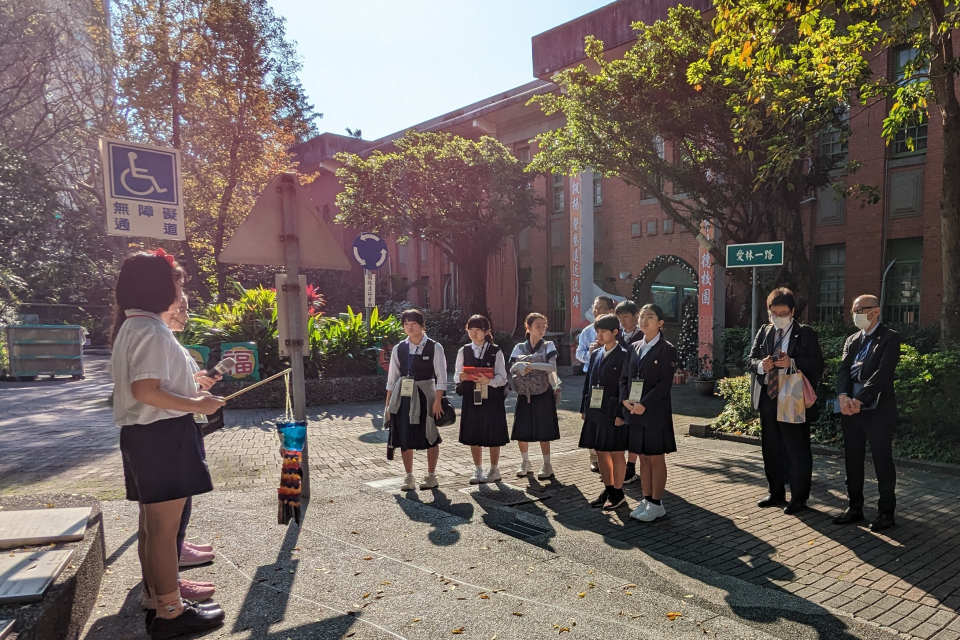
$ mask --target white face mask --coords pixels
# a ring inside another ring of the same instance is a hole
[[[854,313],[853,318],[854,323],[860,330],[866,331],[870,326],[872,322],[868,317],[868,314],[864,313]]]
[[[784,318],[770,314],[770,320],[774,327],[780,330],[784,330],[789,326],[792,321],[792,317],[788,317]]]

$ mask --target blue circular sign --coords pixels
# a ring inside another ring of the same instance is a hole
[[[357,236],[352,244],[352,254],[356,262],[365,269],[377,269],[386,263],[388,255],[386,242],[378,236],[372,233],[365,232]]]

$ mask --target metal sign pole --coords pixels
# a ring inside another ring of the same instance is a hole
[[[285,254],[285,267],[287,280],[288,328],[288,349],[292,371],[292,386],[294,419],[298,422],[306,422],[305,402],[304,353],[304,319],[301,315],[299,282],[300,252],[297,219],[297,197],[295,189],[296,174],[284,173],[281,179],[283,230],[282,240]],[[302,473],[301,496],[305,499],[310,498],[308,443],[305,437],[302,453]]]
[[[368,269],[364,269],[364,284],[365,290],[364,294],[365,298],[365,302],[368,302],[368,294],[367,289],[369,286],[370,277],[372,272]],[[371,326],[371,317],[372,307],[365,304],[365,321],[367,330],[369,330]]]
[[[757,317],[756,313],[757,303],[757,267],[752,267],[752,283],[751,306],[751,340],[755,339],[757,329],[756,328],[756,321]]]

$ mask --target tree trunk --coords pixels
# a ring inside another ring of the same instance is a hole
[[[226,186],[222,195],[217,216],[213,250],[216,267],[217,289],[217,302],[223,302],[226,288],[227,266],[219,262],[219,258],[224,246],[226,230],[226,220],[235,190],[239,180],[239,158],[240,134],[235,130],[230,149],[230,163]],[[241,119],[238,126],[243,127],[243,120]]]
[[[192,276],[190,282],[193,286],[203,302],[207,304],[211,302],[212,296],[206,281],[203,277],[199,264],[196,259],[190,244],[190,234],[187,234],[187,240],[181,244],[188,273]]]
[[[952,33],[949,29],[942,35],[937,33],[942,16],[942,3],[937,2],[934,8],[934,18],[931,22],[931,37],[937,45],[938,55],[931,58],[931,85],[939,107],[942,120],[943,141],[942,179],[940,205],[941,224],[942,296],[941,321],[941,349],[949,349],[960,341],[960,103],[957,98],[954,72],[952,68],[954,57],[953,52]]]
[[[487,268],[489,255],[485,254],[480,255],[467,253],[468,259],[456,262],[459,268],[460,292],[460,305],[463,311],[469,315],[478,314],[488,315],[487,302]]]

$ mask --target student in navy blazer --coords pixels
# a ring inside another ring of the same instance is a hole
[[[591,507],[613,510],[627,503],[622,487],[625,476],[626,461],[624,455],[628,445],[628,429],[623,418],[619,384],[621,371],[628,353],[619,342],[620,322],[614,314],[608,314],[598,317],[594,323],[600,347],[591,353],[585,378],[580,409],[583,424],[579,447],[595,450],[604,488],[599,497],[590,503]]]
[[[677,451],[673,428],[671,393],[677,358],[677,350],[661,333],[664,322],[662,309],[656,304],[647,304],[640,309],[640,327],[644,334],[643,340],[632,345],[620,379],[620,399],[629,428],[628,450],[639,455],[640,475],[644,498],[639,507],[631,513],[631,517],[648,522],[666,514],[662,502],[667,476],[665,454]],[[639,403],[631,399],[631,389],[643,380]]]

